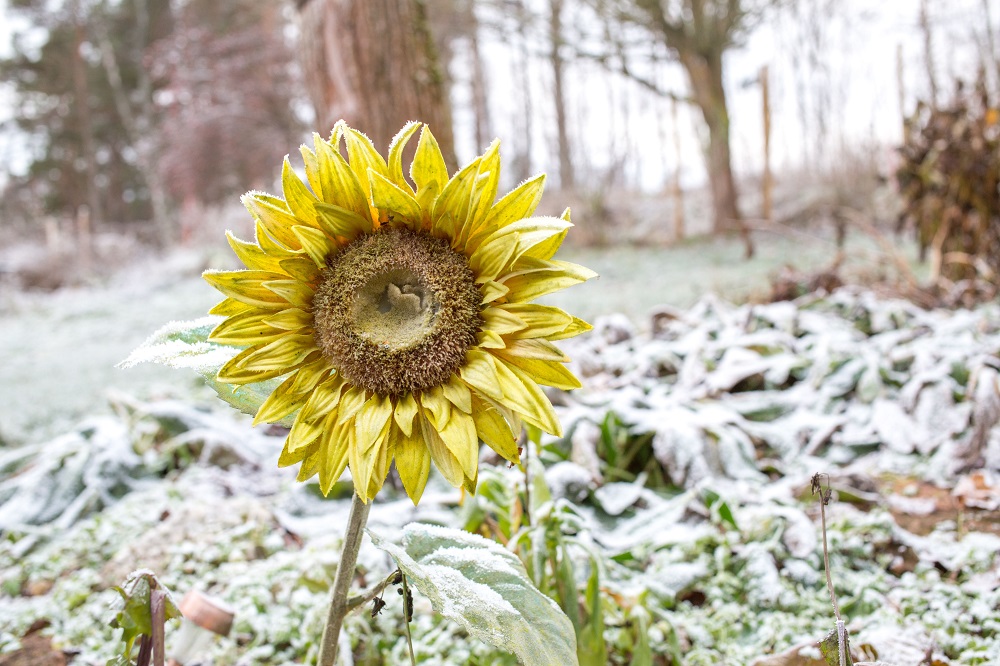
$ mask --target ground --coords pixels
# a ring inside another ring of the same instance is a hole
[[[556,303],[596,323],[593,334],[564,344],[585,387],[571,395],[553,393],[567,437],[538,440],[527,472],[483,462],[478,496],[465,498],[434,478],[418,509],[390,482],[372,511],[371,531],[394,543],[411,520],[464,528],[505,544],[522,558],[534,583],[573,616],[578,640],[600,658],[592,663],[815,665],[820,655],[814,644],[834,626],[825,580],[819,507],[809,481],[819,471],[835,493],[826,513],[832,577],[856,655],[898,664],[988,664],[1000,659],[999,452],[996,351],[1000,350],[1000,311],[995,305],[967,312],[929,311],[855,287],[785,303],[729,304],[768,293],[768,277],[788,262],[806,270],[831,263],[836,249],[819,231],[761,238],[757,260],[742,263],[738,239],[697,241],[673,248],[571,249],[566,258],[595,268],[603,277],[569,292]],[[217,297],[196,275],[205,258],[188,253],[145,264],[101,287],[42,295],[5,292],[0,347],[15,350],[0,397],[4,437],[24,445],[0,448],[0,664],[35,663],[45,653],[56,663],[102,664],[113,655],[118,634],[107,626],[112,592],[135,568],[148,567],[178,596],[196,586],[236,608],[234,631],[210,651],[213,665],[303,662],[313,657],[351,490],[339,483],[328,500],[274,464],[284,432],[255,428],[184,372],[155,367],[122,371],[112,367],[166,320],[199,317]],[[435,612],[418,588],[412,630],[420,664],[513,664],[505,652],[475,640],[459,625]],[[381,614],[354,613],[346,625],[356,664],[403,663],[402,608],[393,592]],[[394,565],[368,541],[361,552],[359,587],[383,578]],[[874,252],[871,239],[854,238],[855,255]]]

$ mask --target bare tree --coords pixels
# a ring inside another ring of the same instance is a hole
[[[430,28],[423,0],[297,0],[300,30],[299,50],[306,86],[316,112],[316,125],[328,129],[340,118],[365,132],[377,146],[387,146],[397,131],[409,120],[422,120],[431,126],[450,168],[456,167],[450,106],[446,80]]]
[[[553,100],[555,108],[560,180],[560,186],[567,191],[575,188],[575,176],[570,149],[570,143],[567,125],[564,81],[565,61],[561,48],[565,45],[562,24],[562,17],[564,4],[563,0],[550,0],[549,30],[550,46],[549,61],[552,69],[553,83]]]
[[[730,137],[730,117],[724,82],[724,55],[741,42],[775,0],[611,0],[611,5],[603,13],[612,20],[644,31],[659,41],[684,68],[690,88],[691,100],[700,110],[708,131],[708,139],[705,152],[713,204],[715,230],[719,232],[738,228],[744,233],[748,256],[754,252],[741,217],[731,162]],[[630,71],[623,65],[622,69],[626,74]],[[622,53],[628,50],[619,44]]]

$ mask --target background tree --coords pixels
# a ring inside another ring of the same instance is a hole
[[[439,60],[424,0],[297,0],[300,38],[299,51],[306,87],[316,113],[316,126],[327,131],[341,118],[366,133],[377,146],[384,148],[406,121],[420,119],[431,126],[450,168],[456,169],[450,102],[443,65]]]
[[[42,0],[18,0],[8,10],[28,19],[32,29],[12,37],[12,54],[0,63],[0,77],[11,84],[15,126],[29,148],[27,172],[9,180],[3,196],[8,217],[31,219],[41,214],[73,215],[86,204],[94,221],[125,222],[150,219],[152,215],[152,190],[149,173],[124,126],[123,113],[151,105],[152,88],[140,85],[144,79],[142,51],[173,28],[170,0],[142,0],[118,3],[79,0],[53,5]],[[126,107],[121,104],[124,90]]]
[[[682,65],[690,87],[691,99],[699,109],[707,127],[706,160],[714,212],[714,229],[718,232],[742,227],[738,196],[732,171],[730,141],[730,116],[724,83],[724,57],[727,51],[739,45],[775,0],[613,0],[603,13],[614,22],[641,29],[662,44]],[[752,251],[748,242],[748,254]]]
[[[207,0],[189,0],[179,11],[174,32],[157,44],[149,59],[154,77],[160,82],[159,99],[163,114],[157,138],[160,155],[159,168],[171,198],[182,203],[181,237],[189,239],[201,206],[235,200],[234,194],[252,187],[265,189],[273,177],[273,165],[299,140],[303,127],[292,106],[300,97],[300,79],[284,30],[287,24],[279,3],[260,3],[255,0],[235,0],[224,3]]]

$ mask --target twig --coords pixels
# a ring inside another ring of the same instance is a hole
[[[842,620],[832,581],[830,565],[825,514],[825,507],[831,501],[832,494],[828,474],[818,473],[812,477],[811,486],[813,493],[819,494],[823,540],[824,563],[827,585],[836,618],[836,627],[839,661],[839,666],[848,666],[849,662],[847,651],[847,633],[844,621]],[[820,480],[822,476],[827,476],[827,486],[824,491]]]
[[[346,604],[348,613],[366,604],[382,593],[387,586],[399,584],[401,575],[400,569],[396,569],[387,577],[363,593],[349,598]]]
[[[319,657],[319,666],[333,666],[336,658],[339,637],[344,618],[348,611],[347,596],[354,577],[355,569],[362,539],[364,527],[367,522],[371,504],[363,502],[354,494],[347,529],[341,555],[336,574],[326,623],[323,633]]]
[[[403,595],[403,605],[404,625],[408,648],[411,666],[416,666],[415,654],[409,624],[412,617],[412,598],[405,575],[402,575]]]
[[[522,464],[524,469],[525,485],[525,500],[524,513],[525,525],[531,526],[531,517],[530,510],[531,504],[529,462],[530,443],[526,435],[526,432],[522,430],[520,437],[520,442],[523,447],[523,453]]]
[[[826,523],[825,516],[825,507],[829,502],[832,495],[832,491],[829,484],[829,475],[818,473],[812,477],[811,487],[814,494],[819,494],[820,500],[821,519],[823,539],[824,565],[828,589],[837,621],[841,623],[841,616],[832,581],[829,558]],[[827,476],[827,486],[825,490],[821,487],[820,477]]]

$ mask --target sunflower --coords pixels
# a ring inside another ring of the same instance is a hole
[[[475,492],[480,439],[511,463],[520,460],[516,436],[524,421],[558,437],[561,426],[540,384],[569,390],[581,386],[564,364],[568,359],[552,342],[590,330],[589,324],[555,307],[531,303],[537,298],[596,276],[591,270],[552,258],[571,226],[567,209],[562,218],[532,217],[543,190],[544,175],[530,179],[496,202],[500,163],[498,142],[449,179],[441,151],[429,128],[410,122],[394,137],[385,160],[366,136],[340,122],[328,141],[314,134],[314,148],[301,147],[308,187],[294,172],[286,156],[281,174],[284,199],[253,191],[242,198],[256,222],[256,243],[226,236],[246,270],[205,272],[204,278],[227,297],[209,312],[226,318],[210,333],[209,341],[245,348],[218,370],[218,381],[239,386],[285,376],[256,412],[254,424],[293,419],[278,465],[300,464],[299,481],[317,475],[324,495],[349,465],[357,497],[366,502],[378,493],[393,461],[410,499],[417,504],[426,484],[432,461],[451,485]],[[420,133],[408,180],[403,174],[402,150],[419,129]]]

